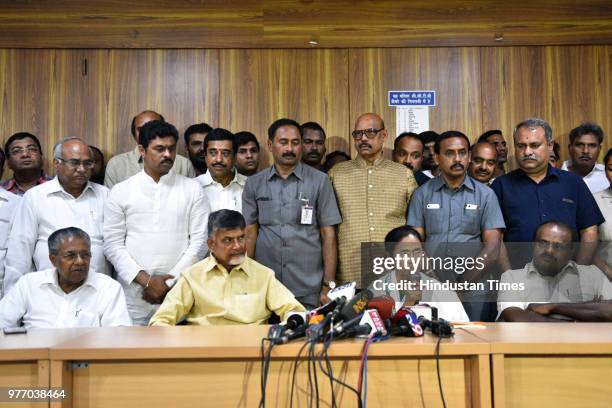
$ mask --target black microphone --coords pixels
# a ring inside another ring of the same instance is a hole
[[[359,324],[361,318],[369,303],[373,297],[373,293],[369,290],[366,289],[358,294],[347,304],[342,309],[338,316],[338,321],[343,323],[335,326],[333,333],[334,335],[338,334],[355,325]]]
[[[271,326],[268,333],[268,338],[272,341],[276,343],[281,339],[286,332],[290,332],[290,333],[306,323],[306,313],[301,312],[297,312],[289,316],[285,325],[278,324]]]
[[[390,331],[392,336],[397,336],[418,337],[423,336],[423,329],[419,323],[415,313],[409,307],[401,307],[392,318],[391,321],[392,322]]]
[[[439,337],[450,337],[454,335],[453,329],[451,324],[447,321],[443,319],[439,318],[435,320],[431,320],[427,319],[423,316],[419,316],[419,321],[420,325],[424,328],[429,328],[433,334]]]

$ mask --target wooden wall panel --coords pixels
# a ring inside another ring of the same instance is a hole
[[[301,123],[308,121],[316,121],[325,129],[328,138],[326,145],[328,152],[339,149],[346,151],[349,131],[348,88],[348,50],[222,50],[220,61],[220,87],[219,126],[226,127],[232,131],[249,130],[255,133],[262,144],[266,144],[268,127],[275,120],[282,117],[292,118]]]
[[[350,107],[351,127],[360,114],[371,111],[381,114],[389,131],[389,137],[386,143],[389,155],[396,133],[395,107],[388,107],[388,90],[436,90],[437,106],[430,108],[430,128],[438,132],[449,130],[461,130],[472,138],[480,131],[481,114],[479,48],[382,49],[350,50],[350,84],[351,92]]]
[[[481,48],[482,89],[483,93],[483,129],[499,128],[503,130],[511,146],[510,153],[513,154],[511,134],[515,124],[528,117],[541,117],[551,124],[554,139],[561,144],[561,156],[564,161],[568,156],[567,149],[569,131],[584,121],[594,121],[604,128],[608,135],[604,142],[602,156],[610,145],[610,131],[612,127],[612,103],[610,75],[612,71],[612,46],[571,46],[567,47],[529,47]]]
[[[309,41],[316,40],[325,48],[366,47],[409,47],[585,44],[612,44],[612,6],[609,0],[580,0],[497,1],[483,0],[388,0],[382,1],[360,0],[143,0],[48,0],[26,1],[0,0],[0,47],[7,48],[311,48]],[[495,40],[501,34],[503,40]]]

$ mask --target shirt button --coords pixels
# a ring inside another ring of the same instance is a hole
[[[369,227],[370,231],[374,231],[374,227],[370,227],[370,229]]]
[[[286,246],[286,242],[284,240],[282,243],[283,248],[284,247]]]
[[[372,174],[372,170],[368,170],[368,174]]]
[[[370,211],[369,216],[372,216],[375,215],[371,212]]]
[[[370,184],[370,185],[367,186],[370,188],[372,188],[374,186]]]

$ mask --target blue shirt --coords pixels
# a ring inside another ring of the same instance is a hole
[[[577,232],[588,227],[603,223],[604,219],[590,191],[582,179],[574,173],[556,169],[549,165],[546,177],[539,183],[535,183],[523,170],[518,169],[496,179],[491,186],[498,198],[503,214],[506,226],[504,238],[505,242],[533,242],[537,227],[545,222],[554,220],[562,222],[568,225]]]

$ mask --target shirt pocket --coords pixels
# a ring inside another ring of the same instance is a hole
[[[571,199],[567,198],[561,198],[560,209],[562,212],[561,216],[563,217],[562,221],[569,225],[570,228],[575,229],[577,228],[576,223],[576,215],[577,207],[575,201]]]
[[[425,221],[425,225],[426,235],[435,234],[441,234],[446,227],[446,223],[444,221],[444,217],[443,213],[444,209],[440,207],[441,208],[426,208],[424,213]]]
[[[83,310],[79,310],[78,315],[74,319],[74,327],[100,327],[100,320],[97,314],[95,313]]]
[[[258,223],[261,225],[270,225],[274,224],[276,219],[278,222],[278,212],[279,206],[271,200],[257,200],[258,216]]]
[[[261,309],[261,305],[265,305],[265,300],[260,300],[260,296],[257,294],[234,294],[234,309],[229,311],[235,317],[237,321],[251,323]]]
[[[481,209],[465,209],[464,207],[461,223],[461,232],[468,235],[480,235],[481,231],[480,227]]]

